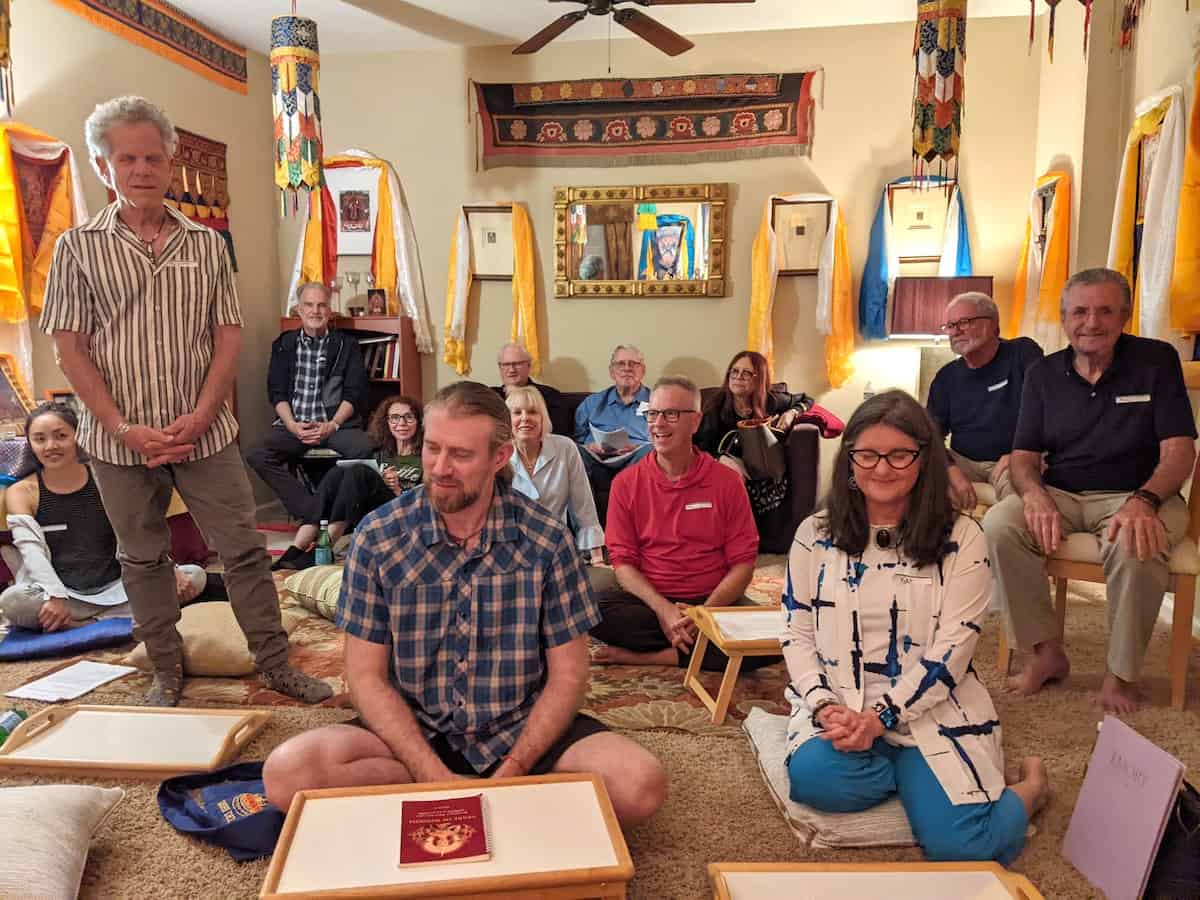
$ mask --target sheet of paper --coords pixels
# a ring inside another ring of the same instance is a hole
[[[605,431],[593,425],[590,426],[593,442],[606,450],[617,451],[622,449],[630,444],[630,440],[627,430],[623,428],[619,428],[612,431]]]
[[[782,636],[784,625],[780,612],[776,609],[768,609],[761,612],[732,612],[724,614],[718,612],[713,615],[724,638],[728,640],[759,640],[778,639]]]
[[[364,465],[370,468],[378,474],[381,470],[380,464],[374,459],[342,459],[337,461],[336,465],[340,467],[346,468],[354,466]]]
[[[84,660],[6,693],[6,697],[51,702],[75,699],[111,681],[137,671],[134,667],[100,663]]]

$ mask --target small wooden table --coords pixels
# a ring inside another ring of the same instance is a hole
[[[1044,900],[1043,895],[1023,876],[1008,871],[996,863],[867,863],[863,864],[791,863],[715,863],[708,866],[716,900],[776,900],[781,897],[803,897],[807,900],[851,900],[886,897],[890,900]]]
[[[622,900],[635,870],[602,780],[589,772],[471,781],[301,791],[294,797],[259,897],[263,898],[402,897],[567,900],[594,898]],[[483,793],[491,859],[471,862],[399,867],[401,809],[404,799],[431,800],[479,793]]]
[[[684,685],[692,690],[712,713],[713,724],[722,724],[725,718],[744,656],[779,655],[781,651],[778,637],[765,638],[752,636],[755,632],[763,632],[763,624],[781,633],[783,629],[781,606],[735,606],[716,608],[695,605],[685,611],[696,624],[699,632],[684,679]],[[699,679],[703,659],[709,641],[728,656],[728,661],[716,698],[712,697]],[[729,631],[722,630],[722,622],[729,622]],[[746,633],[747,637],[742,637],[738,632]]]

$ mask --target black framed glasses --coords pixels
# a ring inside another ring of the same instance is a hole
[[[417,421],[416,416],[410,413],[405,414],[391,414],[387,415],[387,423],[396,425],[414,423]]]
[[[903,470],[912,466],[921,454],[923,448],[914,449],[898,448],[885,454],[874,450],[864,449],[854,449],[847,452],[853,464],[864,469],[875,469],[881,460],[885,460],[890,467],[895,470]]]
[[[970,326],[974,321],[990,319],[990,316],[972,316],[944,323],[939,326],[941,331],[945,333],[964,330]]]
[[[682,414],[692,413],[696,413],[696,410],[688,409],[647,409],[644,414],[647,422],[652,423],[656,421],[661,417],[668,423],[676,423]]]

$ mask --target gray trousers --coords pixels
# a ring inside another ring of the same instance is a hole
[[[992,486],[996,494],[997,502],[1001,501],[1014,493],[1010,476],[1010,468],[1006,467],[999,477],[993,477],[998,461],[975,461],[952,450],[947,450],[952,461],[966,476],[971,482],[987,483]]]
[[[215,549],[225,568],[225,578],[231,605],[261,672],[287,662],[288,638],[284,631],[264,537],[255,528],[255,508],[250,484],[236,441],[215,454],[200,460],[158,467],[112,465],[94,459],[94,473],[109,518],[118,539],[122,578],[133,611],[135,639],[146,642],[147,653],[156,670],[172,671],[182,656],[182,640],[176,627],[180,616],[166,515],[173,487],[177,489],[208,544]]]
[[[14,625],[21,628],[38,631],[43,630],[38,618],[42,607],[50,598],[40,585],[32,583],[11,585],[0,594],[0,612]],[[131,616],[131,610],[128,602],[115,605],[103,605],[85,602],[68,596],[64,600],[66,608],[73,622],[80,624],[92,619]]]
[[[1089,532],[1097,537],[1107,588],[1109,632],[1108,670],[1128,683],[1138,678],[1169,579],[1167,552],[1141,562],[1127,551],[1119,534],[1116,542],[1107,541],[1105,533],[1111,518],[1129,497],[1129,492],[1095,492],[1075,493],[1046,488],[1062,516],[1063,538],[1073,532]],[[1027,528],[1022,498],[1014,494],[991,508],[982,521],[1000,600],[1006,612],[1010,636],[1019,649],[1030,651],[1038,643],[1059,638],[1053,612],[1043,552]],[[1185,502],[1177,495],[1165,500],[1158,514],[1166,529],[1170,548],[1185,538],[1189,515]]]

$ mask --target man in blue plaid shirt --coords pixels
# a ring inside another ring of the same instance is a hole
[[[305,789],[587,771],[602,775],[619,820],[630,824],[650,818],[665,799],[664,772],[653,755],[579,711],[588,681],[587,633],[601,618],[568,528],[544,508],[512,490],[508,480],[512,443],[511,417],[503,401],[485,385],[464,381],[443,389],[426,409],[423,455],[424,484],[371,513],[358,527],[347,561],[335,621],[346,633],[345,670],[350,693],[361,720],[315,730],[286,742],[269,756],[263,773],[269,800],[286,810],[295,791]]]

